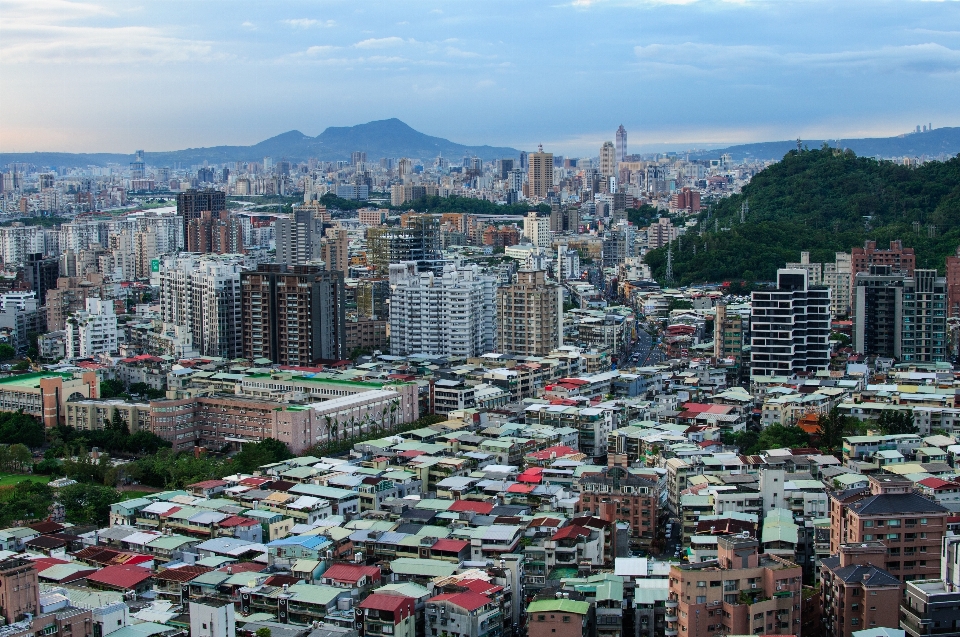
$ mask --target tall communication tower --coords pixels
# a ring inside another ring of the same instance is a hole
[[[672,243],[668,243],[668,250],[666,267],[665,278],[666,282],[671,283],[673,282],[673,274],[672,251]]]
[[[746,198],[741,206],[740,215],[740,222],[741,224],[745,223],[745,218],[749,211],[749,202]]]

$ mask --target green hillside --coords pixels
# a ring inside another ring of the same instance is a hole
[[[960,156],[945,162],[932,162],[916,168],[856,156],[853,152],[826,148],[816,150],[790,151],[782,160],[756,175],[740,194],[723,200],[699,215],[699,228],[673,243],[674,283],[679,285],[740,279],[751,281],[774,280],[776,269],[789,261],[798,261],[802,250],[810,251],[812,262],[832,262],[836,251],[848,251],[870,239],[885,247],[891,239],[902,239],[906,247],[916,248],[919,267],[944,269],[944,257],[954,254],[960,243]],[[665,278],[667,248],[646,255],[657,281]],[[741,204],[748,199],[749,210],[744,223],[740,223]]]

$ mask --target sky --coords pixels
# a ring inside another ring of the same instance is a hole
[[[226,144],[251,144],[292,129],[314,136],[326,128],[396,117],[423,132],[467,144],[492,144],[591,157],[622,123],[629,132],[629,150],[683,149],[768,140],[888,136],[910,131],[918,124],[960,127],[960,1],[806,0],[714,0],[404,1],[164,0],[0,0],[0,151],[132,152],[135,148],[156,151]]]

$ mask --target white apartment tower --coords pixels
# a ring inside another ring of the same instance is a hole
[[[528,214],[524,221],[524,236],[528,238],[534,246],[546,248],[550,248],[551,244],[550,221],[550,217],[540,217],[535,210],[531,210]]]
[[[118,351],[118,340],[117,317],[111,300],[104,300],[97,298],[86,298],[86,310],[75,312],[66,322],[65,328],[67,358],[84,358],[104,354],[114,353]]]
[[[416,354],[471,357],[494,351],[496,328],[496,278],[482,276],[476,266],[456,268],[451,265],[445,266],[442,276],[436,276],[431,272],[418,273],[415,261],[389,265],[391,294],[390,305],[390,334],[391,354],[401,356]]]
[[[809,285],[807,269],[779,269],[777,273],[777,288],[772,290],[753,291],[752,296],[751,323],[751,376],[789,376],[826,369],[829,365],[830,303],[830,288]]]
[[[240,275],[243,270],[243,257],[236,255],[223,255],[186,253],[163,258],[161,265],[160,280],[161,317],[164,323],[185,326],[191,331],[194,347],[201,355],[234,358],[242,356],[241,306]]]

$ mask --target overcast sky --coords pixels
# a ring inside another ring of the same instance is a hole
[[[0,0],[0,151],[154,151],[223,144],[250,144],[294,128],[314,136],[324,129],[396,116],[422,132],[464,143],[534,148],[537,143],[560,154],[594,155],[621,123],[629,130],[630,150],[797,138],[881,136],[903,133],[919,124],[960,127],[960,2],[954,1],[758,0],[737,2],[715,0],[535,2],[531,0],[442,2],[173,0],[145,1]]]

